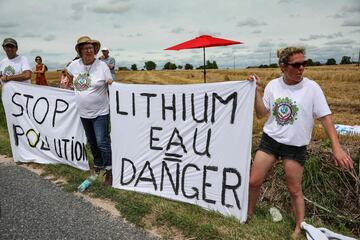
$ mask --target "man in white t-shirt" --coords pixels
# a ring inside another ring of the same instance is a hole
[[[15,39],[11,38],[5,38],[2,45],[7,57],[0,62],[0,80],[1,84],[2,84],[8,81],[19,81],[24,82],[31,83],[31,69],[28,61],[26,57],[17,55],[18,45]]]
[[[346,169],[352,169],[352,160],[350,156],[344,152],[340,145],[332,119],[332,115],[323,93],[319,85],[314,81],[307,78],[303,77],[304,68],[306,64],[305,57],[305,49],[296,47],[287,47],[278,51],[279,63],[283,76],[269,82],[265,89],[263,98],[261,95],[260,79],[256,76],[249,77],[249,80],[255,80],[257,84],[255,102],[255,111],[258,118],[268,117],[263,129],[263,135],[259,147],[252,164],[250,179],[248,214],[253,215],[256,203],[260,193],[260,188],[267,174],[277,159],[283,160],[288,190],[290,194],[292,203],[296,226],[291,239],[299,239],[301,234],[301,223],[304,219],[305,210],[304,201],[304,197],[301,186],[301,182],[306,158],[306,146],[310,143],[314,121],[314,119],[319,119],[331,141],[332,145],[332,150],[336,165]]]

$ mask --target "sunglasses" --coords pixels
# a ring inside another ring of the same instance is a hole
[[[286,65],[290,65],[295,68],[300,68],[301,66],[305,67],[307,65],[307,61],[303,61],[305,62],[301,62],[289,63]]]

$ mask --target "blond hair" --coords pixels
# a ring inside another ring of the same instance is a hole
[[[279,59],[279,66],[282,62],[284,64],[288,64],[289,60],[292,55],[300,53],[301,54],[305,55],[305,48],[303,47],[296,47],[290,46],[292,47],[281,48],[277,50],[277,56]]]

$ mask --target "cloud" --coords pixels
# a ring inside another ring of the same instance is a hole
[[[261,30],[256,30],[251,33],[255,34],[258,34],[262,32]]]
[[[52,34],[48,34],[50,35],[44,37],[44,39],[43,37],[44,41],[52,41],[56,39],[56,36]]]
[[[201,29],[198,31],[198,35],[209,35],[215,37],[220,37],[221,35],[221,33],[219,32],[215,32],[205,29]]]
[[[131,8],[131,6],[128,2],[127,4],[128,1],[112,1],[107,4],[102,3],[101,5],[96,6],[92,8],[93,12],[100,14],[111,14],[116,13],[116,14],[128,12]]]
[[[0,28],[14,28],[20,26],[19,24],[13,23],[0,23]]]
[[[360,25],[360,20],[358,19],[354,20],[345,20],[341,26],[346,26],[355,27],[359,27]]]
[[[356,5],[354,6],[346,6],[342,7],[342,12],[347,13],[360,13],[360,5]]]
[[[345,45],[352,44],[356,44],[356,41],[348,39],[346,40],[341,40],[333,41],[325,43],[327,45]]]
[[[276,45],[270,42],[272,41],[268,40],[270,41],[263,41],[258,44],[258,47],[262,48],[266,48],[273,47]]]
[[[137,33],[135,34],[129,34],[125,36],[128,38],[132,38],[144,36],[143,35],[142,33]]]
[[[253,18],[249,18],[243,21],[239,21],[237,24],[238,27],[246,27],[244,26],[253,27],[265,26],[268,25],[264,22],[261,22]]]
[[[30,52],[31,55],[40,55],[44,53],[44,51],[40,49],[32,49]]]
[[[29,33],[25,33],[21,35],[20,36],[20,37],[29,38],[35,38],[40,36],[38,35],[33,33],[27,32]]]
[[[184,31],[184,28],[180,27],[177,27],[173,29],[172,28],[171,32],[176,34],[180,34],[181,33]]]
[[[355,30],[351,31],[351,33],[360,33],[360,29]]]
[[[121,25],[117,24],[113,24],[115,25],[113,27],[117,29],[121,28]]]
[[[311,35],[307,38],[300,38],[301,41],[308,41],[320,39],[331,39],[341,37],[343,37],[343,34],[341,32],[337,32],[337,33],[327,35],[321,34],[313,34]]]
[[[336,19],[339,18],[346,18],[350,16],[350,17],[354,17],[354,15],[356,15],[360,14],[360,5],[355,5],[357,6],[344,6],[335,14],[328,17],[331,17]],[[357,18],[359,18],[358,16]]]
[[[293,0],[279,0],[278,4],[285,3],[291,3],[295,1]]]
[[[74,20],[80,20],[82,18],[84,11],[85,8],[84,3],[78,2],[71,4],[71,7],[73,11],[73,13],[71,17]]]

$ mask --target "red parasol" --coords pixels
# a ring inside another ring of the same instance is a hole
[[[166,50],[179,50],[188,49],[199,48],[203,48],[204,64],[204,81],[206,84],[206,77],[205,58],[205,48],[209,47],[224,46],[238,44],[242,44],[242,42],[235,41],[224,39],[213,37],[209,35],[203,35],[193,39],[165,49]]]

